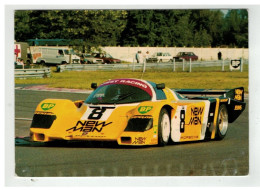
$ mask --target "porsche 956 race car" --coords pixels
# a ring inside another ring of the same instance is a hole
[[[108,141],[115,141],[120,145],[158,145],[163,146],[170,142],[198,141],[208,139],[223,139],[227,133],[228,127],[228,123],[234,122],[244,110],[246,105],[244,102],[244,91],[243,87],[233,89],[225,90],[185,89],[172,89],[168,88],[163,84],[156,84],[152,82],[143,80],[135,79],[122,78],[107,81],[97,87],[96,83],[90,84],[95,90],[89,95],[85,101],[80,100],[75,102],[65,99],[46,99],[39,103],[34,114],[30,129],[30,135],[31,141],[35,141],[46,142],[58,140]]]

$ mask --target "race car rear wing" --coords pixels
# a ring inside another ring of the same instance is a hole
[[[221,90],[205,89],[175,89],[175,93],[176,92],[182,95],[183,95],[188,98],[199,98],[210,97],[229,98],[242,102],[244,102],[244,88],[242,87],[237,87],[239,88]]]

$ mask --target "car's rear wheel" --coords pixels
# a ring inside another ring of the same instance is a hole
[[[222,104],[219,109],[218,120],[217,119],[217,124],[216,139],[219,140],[223,139],[226,135],[228,128],[228,112],[226,106],[223,104]]]
[[[170,138],[170,133],[171,129],[170,118],[168,113],[166,109],[163,108],[160,113],[159,117],[158,130],[158,144],[159,146],[163,146],[167,144]]]

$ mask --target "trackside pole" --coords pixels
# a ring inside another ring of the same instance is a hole
[[[143,61],[143,70],[141,78],[142,79],[145,72],[146,62],[147,61]]]
[[[175,58],[173,58],[173,72],[175,72]]]
[[[182,71],[184,71],[184,58],[183,60],[183,64]]]
[[[134,73],[135,69],[135,58],[133,58],[133,66],[132,70]]]
[[[222,59],[222,71],[224,71],[224,59]]]
[[[243,60],[244,59],[240,58],[240,64],[241,62],[240,67],[240,72],[243,72]]]
[[[189,65],[189,71],[190,73],[192,69],[191,66],[191,57],[190,59],[189,62],[190,60]]]
[[[143,61],[143,74],[145,72],[146,68],[146,61]]]

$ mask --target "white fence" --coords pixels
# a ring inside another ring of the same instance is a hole
[[[41,69],[15,69],[15,78],[41,78],[50,77],[51,72],[50,68],[43,68]]]
[[[173,72],[177,70],[182,71],[187,71],[191,72],[192,68],[205,67],[219,67],[219,71],[223,71],[228,70],[224,68],[228,66],[229,66],[231,62],[231,60],[222,60],[218,61],[190,61],[174,62],[176,61],[165,63],[138,63],[134,62],[130,64],[86,64],[82,65],[78,64],[68,65],[58,65],[57,68],[57,72],[70,71],[99,71],[97,70],[104,71],[108,71],[125,70],[140,71],[140,70],[144,72],[149,69],[158,70],[165,69]],[[243,64],[248,64],[248,60],[241,60],[242,65],[241,66],[241,72],[243,68]]]

